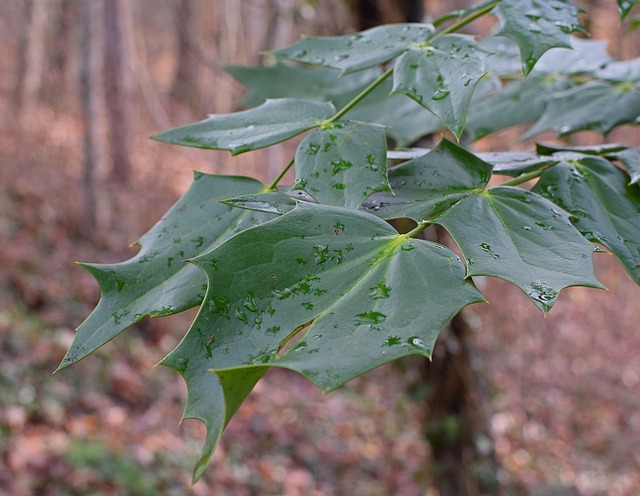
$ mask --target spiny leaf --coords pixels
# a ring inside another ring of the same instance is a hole
[[[595,247],[585,240],[570,222],[569,216],[554,204],[539,195],[519,188],[499,186],[482,193],[471,194],[461,199],[433,221],[446,228],[460,248],[467,261],[467,276],[484,275],[498,277],[514,284],[521,288],[538,307],[545,313],[551,309],[560,291],[565,287],[578,285],[603,288],[594,275],[591,257]]]
[[[523,72],[526,76],[533,68],[540,57],[550,48],[557,47],[571,48],[570,37],[571,32],[584,32],[577,20],[578,8],[569,0],[502,0],[494,11],[501,23],[500,31],[496,34],[511,38],[519,45],[523,67]]]
[[[331,103],[285,98],[270,100],[256,108],[231,114],[213,115],[203,121],[170,130],[154,136],[154,139],[169,143],[200,148],[228,150],[234,155],[272,145],[284,141],[318,125],[322,121],[327,119],[335,113],[335,109]]]
[[[512,152],[493,152],[477,153],[476,156],[480,159],[493,165],[493,173],[512,177],[516,177],[522,174],[534,171],[547,166],[557,163],[561,159],[547,156],[541,156],[533,152],[517,151]]]
[[[456,137],[460,137],[465,124],[467,113],[475,87],[484,74],[484,59],[486,55],[470,36],[458,35],[444,35],[423,48],[416,47],[403,54],[398,60],[395,67],[393,92],[405,94],[440,118]]]
[[[536,150],[539,155],[547,155],[559,156],[557,152],[574,152],[579,154],[592,155],[598,155],[602,156],[615,154],[628,148],[626,145],[614,144],[609,144],[607,143],[599,145],[576,146],[553,145],[538,143],[536,143]]]
[[[228,176],[216,176],[196,172],[194,181],[190,189],[167,213],[160,222],[144,235],[138,243],[142,248],[136,256],[125,262],[113,264],[81,264],[96,278],[103,294],[96,309],[80,326],[73,342],[59,367],[61,369],[79,361],[146,316],[159,316],[175,314],[200,303],[206,290],[206,280],[197,268],[182,262],[219,244],[235,233],[260,222],[268,217],[220,204],[215,200],[227,198],[232,194],[258,192],[264,188],[261,183],[251,178]]]
[[[399,235],[390,225],[374,216],[350,209],[302,203],[295,210],[270,222],[238,234],[214,250],[192,261],[207,273],[209,289],[196,319],[182,342],[161,362],[181,372],[187,383],[189,392],[185,416],[202,419],[208,430],[206,444],[195,475],[199,476],[235,407],[269,366],[278,366],[296,371],[324,390],[330,390],[373,368],[403,356],[414,354],[430,357],[440,329],[464,306],[484,299],[471,282],[464,280],[464,266],[456,255],[444,246]],[[291,347],[292,337],[299,338]]]
[[[640,148],[632,148],[614,153],[610,158],[618,160],[624,164],[630,176],[630,180],[629,184],[640,184]]]
[[[386,146],[384,129],[380,126],[351,121],[339,122],[315,130],[304,138],[297,149],[295,157],[296,171],[296,181],[292,189],[302,189],[312,196],[320,203],[353,208],[358,208],[367,197],[378,191],[390,191],[386,169]]]
[[[492,167],[464,149],[446,140],[442,140],[436,148],[423,156],[404,163],[389,170],[389,180],[394,194],[383,193],[372,196],[361,208],[384,219],[410,218],[418,222],[429,217],[439,210],[454,203],[472,191],[484,188],[491,176]]]
[[[624,20],[630,11],[640,3],[640,0],[617,0],[619,16],[620,15],[620,20]]]
[[[433,114],[424,111],[424,108],[411,99],[401,94],[389,94],[392,89],[392,82],[387,80],[370,93],[365,99],[346,114],[347,118],[358,121],[376,123],[388,127],[386,134],[395,141],[396,146],[402,147],[410,145],[422,137],[440,130],[444,127],[441,120]]]
[[[351,35],[332,37],[305,37],[290,46],[269,53],[276,58],[289,60],[339,69],[344,74],[354,72],[382,64],[398,56],[415,44],[424,42],[434,34],[434,27],[429,24],[396,24],[377,27]]]
[[[504,89],[475,102],[470,109],[466,129],[471,140],[476,140],[498,131],[515,125],[534,122],[542,116],[548,104],[548,99],[559,91],[564,90],[572,86],[568,79],[561,77],[550,77],[533,74],[524,80],[519,80],[507,85]]]
[[[561,163],[545,171],[533,189],[573,215],[574,226],[588,239],[604,245],[617,257],[635,281],[640,285],[640,189],[634,185],[627,185],[628,179],[624,173],[602,157],[583,157],[582,159]]]
[[[544,113],[531,129],[523,137],[528,138],[547,130],[554,130],[561,136],[582,130],[594,130],[603,135],[608,134],[616,126],[627,123],[633,123],[640,115],[640,91],[636,89],[630,89],[623,85],[614,85],[604,82],[591,82],[555,94],[549,101]]]
[[[341,108],[374,80],[379,74],[378,70],[364,71],[339,77],[339,72],[333,69],[293,66],[278,62],[272,66],[258,67],[228,66],[224,69],[246,87],[248,91],[241,103],[244,107],[253,107],[264,103],[267,99],[284,98],[316,99],[326,101],[331,101],[337,108]]]

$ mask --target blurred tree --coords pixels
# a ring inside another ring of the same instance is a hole
[[[194,53],[195,47],[194,36],[196,35],[195,16],[195,6],[193,0],[175,0],[173,18],[175,25],[175,32],[177,36],[177,58],[176,69],[170,94],[172,99],[181,102],[186,103],[195,108],[198,102],[198,91],[195,83],[196,79],[196,68],[198,63],[195,59]]]
[[[132,38],[133,34],[131,3],[125,0],[105,0],[105,12],[104,16],[105,26],[105,68],[104,73],[105,93],[108,97],[107,113],[110,138],[111,178],[119,183],[127,183],[131,175],[131,149],[130,145],[131,127],[131,103],[133,99],[132,59],[134,54]]]
[[[100,23],[103,12],[103,0],[82,0],[81,11],[82,35],[82,42],[80,66],[80,91],[82,115],[84,125],[83,152],[83,177],[85,226],[86,232],[95,232],[97,220],[96,195],[96,180],[98,167],[100,142],[99,127],[104,102],[101,84],[101,79],[103,67],[102,46],[102,31]]]
[[[30,115],[37,104],[43,76],[45,59],[44,54],[46,21],[50,4],[47,0],[32,0],[26,3],[28,20],[21,42],[17,83],[15,89],[15,100],[18,104],[21,115]]]

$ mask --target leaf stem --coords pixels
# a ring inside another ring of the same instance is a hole
[[[324,122],[324,124],[330,124],[341,118],[343,116],[356,105],[361,101],[383,82],[393,73],[394,68],[390,67],[381,75],[359,94],[355,97],[331,118]]]
[[[431,222],[427,220],[422,220],[424,221],[419,222],[417,226],[412,230],[405,234],[406,237],[410,238],[414,238],[432,224],[431,223]]]
[[[468,24],[490,12],[499,2],[501,0],[495,0],[482,8],[472,13],[466,17],[453,24],[447,28],[441,31],[436,34],[429,40],[430,42],[440,37],[457,31]]]
[[[278,175],[272,182],[267,189],[271,190],[275,190],[277,185],[279,182],[293,165],[295,160],[294,156]]]
[[[522,174],[505,182],[500,184],[500,186],[515,186],[536,178],[540,176],[548,167],[543,167],[531,172]]]

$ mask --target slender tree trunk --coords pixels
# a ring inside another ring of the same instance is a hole
[[[107,112],[110,141],[109,149],[112,163],[111,168],[111,179],[120,184],[126,184],[130,179],[132,169],[130,140],[131,132],[131,104],[133,100],[133,82],[131,70],[131,58],[133,54],[131,24],[131,3],[127,0],[105,0],[105,12],[104,16],[105,26],[105,69],[104,73],[105,91],[108,96]]]
[[[100,139],[99,130],[99,120],[101,113],[101,83],[102,61],[100,20],[102,15],[102,2],[98,0],[83,0],[81,8],[82,24],[83,29],[80,68],[80,86],[82,114],[84,125],[83,156],[83,177],[84,199],[85,225],[87,232],[95,232],[97,220],[96,195],[96,181],[98,168]]]
[[[48,0],[31,0],[28,5],[28,17],[27,26],[21,44],[21,54],[16,87],[16,101],[22,115],[30,114],[37,105],[43,77],[45,61],[45,29],[49,5]]]
[[[494,445],[490,429],[491,412],[488,392],[474,372],[472,366],[472,350],[469,345],[470,329],[461,313],[453,319],[440,337],[433,361],[427,367],[421,367],[421,384],[428,384],[430,393],[425,403],[427,414],[424,429],[425,435],[430,444],[433,458],[433,482],[440,496],[464,496],[501,495],[500,466],[495,455]],[[420,0],[406,0],[395,2],[384,0],[356,0],[351,4],[359,30],[390,22],[419,22],[424,15],[424,3]]]
[[[185,103],[194,108],[198,106],[198,93],[195,83],[195,75],[197,64],[195,59],[193,38],[194,34],[195,17],[194,4],[193,0],[176,0],[174,13],[175,31],[178,39],[177,48],[177,63],[176,70],[171,90],[171,99]]]
[[[73,67],[71,60],[73,56],[72,46],[74,30],[78,24],[78,2],[74,0],[61,0],[57,7],[57,11],[53,21],[53,31],[50,44],[47,74],[48,74],[45,97],[48,103],[54,103],[61,108],[68,108],[72,100],[76,101],[73,96],[77,91],[77,74],[72,73]]]

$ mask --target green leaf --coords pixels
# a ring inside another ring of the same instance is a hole
[[[588,239],[601,244],[608,248],[620,261],[636,283],[640,284],[640,189],[633,185],[627,185],[628,179],[624,173],[602,157],[585,157],[579,160],[561,163],[545,171],[534,189],[541,194],[574,216],[575,227]]]
[[[386,134],[394,140],[396,145],[401,147],[410,145],[422,137],[442,129],[443,125],[441,120],[433,114],[424,111],[424,108],[411,99],[399,94],[389,94],[392,89],[392,81],[385,81],[366,97],[360,104],[356,106],[346,114],[349,119],[380,124],[388,127]]]
[[[611,62],[595,73],[596,77],[616,83],[637,83],[634,85],[636,89],[640,80],[640,58],[628,60]]]
[[[594,73],[613,61],[607,50],[607,42],[600,40],[593,40],[570,37],[570,42],[572,50],[567,50],[563,48],[553,48],[547,51],[539,60],[532,72],[538,74],[542,73],[547,74],[561,74],[566,75],[587,74]]]
[[[232,194],[258,192],[265,187],[253,178],[209,175],[196,172],[192,186],[158,223],[136,243],[141,246],[140,252],[128,261],[114,264],[82,264],[96,279],[103,294],[96,309],[80,326],[73,342],[58,369],[62,369],[79,361],[146,316],[160,316],[174,314],[199,304],[204,296],[206,281],[200,271],[184,261],[218,245],[234,234],[260,222],[268,217],[217,203],[217,199],[224,199]]]
[[[584,32],[577,19],[578,9],[570,0],[502,0],[494,11],[500,21],[501,27],[497,34],[511,38],[517,43],[520,49],[524,75],[526,75],[531,71],[538,60],[548,49],[555,47],[571,48],[570,37],[571,32]]]
[[[618,160],[624,164],[630,176],[630,180],[629,184],[640,184],[640,148],[632,148],[614,153],[611,158]]]
[[[571,86],[570,82],[564,77],[550,77],[533,74],[524,80],[519,80],[507,85],[504,89],[482,99],[472,105],[467,121],[466,131],[471,140],[476,140],[498,131],[518,124],[533,123],[543,115],[548,103],[549,97]]]
[[[482,193],[471,194],[461,199],[433,221],[444,226],[456,242],[467,261],[468,276],[488,275],[500,278],[519,286],[544,313],[549,312],[562,288],[578,285],[601,288],[601,283],[595,277],[591,260],[594,246],[583,238],[571,223],[568,215],[548,200],[534,193],[519,188],[499,186]]]
[[[414,354],[430,357],[440,329],[464,306],[484,299],[471,282],[464,280],[464,266],[453,252],[441,245],[400,235],[387,223],[369,214],[343,208],[301,203],[295,210],[270,222],[238,234],[214,250],[192,261],[207,273],[209,289],[197,317],[184,339],[161,363],[180,371],[186,381],[189,393],[185,416],[202,419],[208,430],[206,444],[195,477],[200,474],[232,412],[267,367],[278,366],[297,371],[326,392],[369,370],[403,356]]]
[[[640,114],[640,91],[634,90],[628,90],[622,86],[617,86],[603,82],[590,82],[555,94],[549,101],[544,113],[531,129],[523,137],[528,138],[547,130],[554,130],[561,136],[582,130],[594,130],[605,136],[616,126],[627,123],[633,123]]]
[[[295,157],[296,171],[296,179],[293,189],[302,189],[312,196],[320,203],[357,209],[370,194],[380,191],[390,191],[386,168],[386,145],[384,129],[380,126],[350,121],[335,123],[315,130],[304,138],[298,147]]]
[[[382,64],[398,56],[415,44],[426,42],[434,33],[434,27],[429,24],[396,24],[377,27],[351,35],[332,37],[305,37],[290,46],[269,53],[276,58],[289,60],[339,69],[343,74],[359,71]]]
[[[430,45],[423,48],[414,48],[408,51],[399,58],[395,67],[393,92],[405,94],[440,118],[456,137],[460,138],[465,123],[468,110],[475,87],[484,74],[484,60],[485,54],[471,36],[459,35],[446,35],[435,40]]]
[[[637,6],[640,2],[639,0],[617,0],[619,16],[620,15],[620,20],[624,20],[625,18],[632,9]]]
[[[169,143],[200,148],[228,150],[234,155],[272,145],[284,141],[318,125],[335,113],[335,108],[329,103],[285,98],[270,100],[256,108],[231,114],[221,115],[213,115],[203,121],[170,130],[154,136],[154,139]]]
[[[360,72],[340,77],[336,70],[323,68],[291,66],[279,62],[271,66],[259,67],[229,66],[224,69],[246,87],[248,91],[241,103],[245,107],[253,107],[264,103],[267,99],[284,98],[316,99],[324,101],[330,101],[338,108],[342,107],[358,94],[379,76],[379,71],[375,70]]]
[[[575,146],[553,145],[538,143],[536,143],[536,150],[539,155],[551,155],[558,154],[558,152],[572,152],[589,155],[610,155],[627,149],[627,145],[613,144],[607,144],[583,146]]]
[[[541,156],[533,152],[517,151],[512,152],[495,152],[477,153],[476,156],[482,160],[493,165],[493,173],[512,177],[516,177],[556,163],[561,160],[555,157]]]
[[[235,207],[247,209],[266,213],[270,213],[280,215],[292,210],[297,204],[293,196],[282,191],[278,190],[264,193],[259,193],[247,195],[243,195],[222,201],[222,203]],[[297,193],[307,197],[301,190]]]
[[[485,187],[491,176],[492,167],[467,151],[444,138],[436,148],[423,156],[404,163],[389,170],[389,180],[394,194],[385,193],[373,195],[363,206],[364,210],[385,219],[409,218],[419,222],[431,216],[438,211],[454,203],[471,192]]]

